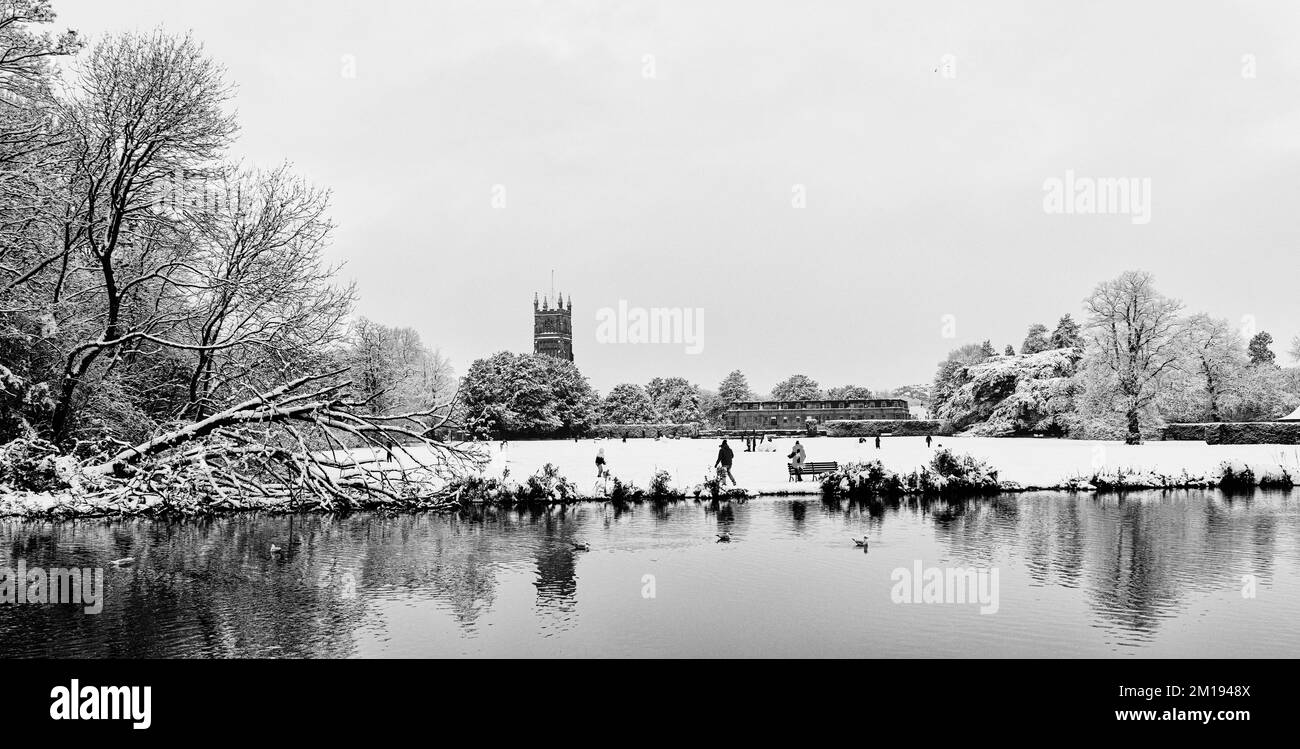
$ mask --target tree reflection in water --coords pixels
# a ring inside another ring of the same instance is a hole
[[[456,515],[236,516],[189,524],[147,521],[0,522],[1,566],[104,567],[107,591],[104,613],[89,617],[73,606],[0,605],[0,656],[175,657],[346,657],[383,650],[396,637],[417,655],[526,651],[546,636],[561,635],[585,654],[616,655],[641,646],[656,654],[691,651],[676,629],[722,628],[738,639],[761,631],[769,654],[798,655],[810,651],[808,632],[822,626],[889,633],[891,654],[926,654],[956,631],[987,640],[984,652],[1047,654],[1056,641],[1074,642],[1082,654],[1157,646],[1191,655],[1213,655],[1184,632],[1199,617],[1218,614],[1229,626],[1284,638],[1279,650],[1300,656],[1291,622],[1300,611],[1300,596],[1288,571],[1300,565],[1300,518],[1291,492],[1264,492],[1236,497],[1202,490],[1113,496],[1028,494],[956,502],[888,501],[861,503],[792,499],[530,509],[482,508]],[[888,605],[889,570],[915,559],[931,564],[1002,568],[1006,600],[998,619]],[[659,579],[660,599],[648,604],[629,591],[649,571]],[[1269,595],[1243,605],[1239,593],[1244,575],[1252,575]],[[873,654],[877,637],[846,640],[843,654]],[[873,541],[869,554],[845,555],[848,538],[868,533]],[[127,556],[138,560],[134,567],[116,569],[105,563]],[[746,601],[761,601],[761,621],[755,621]],[[574,542],[590,542],[592,551],[575,551]],[[519,599],[525,579],[530,601]],[[713,543],[726,532],[732,544]]]

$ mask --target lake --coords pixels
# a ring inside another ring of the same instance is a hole
[[[763,498],[722,506],[693,502],[620,508],[594,503],[547,511],[491,509],[476,515],[233,516],[202,522],[118,521],[36,522],[0,521],[0,567],[104,567],[106,594],[102,614],[86,614],[73,605],[0,604],[0,657],[743,657],[1170,657],[1300,657],[1300,491],[1229,496],[1216,491],[1137,492],[1121,497],[1043,493],[1011,495],[962,503],[828,504],[817,498]],[[928,568],[997,572],[996,612],[975,602],[896,603],[908,574]],[[108,567],[109,559],[135,557],[133,567]],[[866,552],[849,539],[867,535]]]

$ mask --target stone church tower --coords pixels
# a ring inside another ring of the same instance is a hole
[[[574,358],[572,348],[572,301],[570,297],[566,308],[562,293],[557,296],[555,307],[551,308],[549,298],[539,300],[536,294],[534,300],[534,353],[552,356],[572,362]]]

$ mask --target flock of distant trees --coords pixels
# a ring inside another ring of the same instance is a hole
[[[584,433],[595,424],[691,424],[709,427],[721,426],[725,412],[736,402],[758,400],[792,400],[897,397],[920,401],[928,399],[927,386],[911,386],[894,393],[874,394],[868,387],[849,385],[823,389],[807,375],[795,374],[776,384],[767,396],[756,395],[743,372],[736,370],[725,376],[716,389],[706,389],[681,377],[655,377],[645,384],[619,383],[601,398],[572,362],[541,355],[502,352],[476,361],[469,367],[461,391],[462,422],[477,434],[499,436],[570,436]]]
[[[1051,332],[1044,324],[1031,324],[1018,354],[1009,345],[1000,356],[989,341],[955,348],[938,367],[932,389],[934,413],[955,428],[1000,435],[1041,431],[1082,438],[1121,438],[1135,443],[1170,422],[1267,420],[1283,416],[1300,405],[1300,370],[1280,366],[1272,349],[1272,335],[1260,330],[1249,337],[1228,321],[1203,313],[1187,314],[1183,304],[1158,292],[1150,273],[1131,271],[1098,285],[1082,304],[1087,317],[1082,326],[1066,313]],[[1300,340],[1292,342],[1290,356],[1300,361]]]

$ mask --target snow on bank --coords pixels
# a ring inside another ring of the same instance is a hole
[[[1300,447],[1283,445],[1208,445],[1203,442],[1154,442],[1133,446],[1121,442],[1023,438],[935,437],[932,448],[927,448],[923,437],[884,437],[879,451],[872,440],[860,444],[856,438],[801,438],[809,461],[855,461],[879,459],[889,468],[902,474],[927,464],[940,444],[958,454],[967,454],[986,462],[999,471],[999,479],[1027,486],[1052,486],[1077,477],[1091,477],[1095,472],[1121,469],[1177,475],[1185,471],[1190,475],[1216,476],[1222,461],[1231,460],[1248,465],[1261,475],[1286,466],[1293,475],[1300,474]],[[489,446],[491,461],[485,474],[499,477],[508,466],[511,478],[522,481],[550,461],[584,493],[590,492],[596,480],[595,455],[603,447],[610,473],[644,488],[657,470],[667,470],[673,477],[675,486],[690,486],[712,475],[719,441],[700,439],[661,440],[631,439],[627,440],[585,440],[515,441],[502,448],[498,442]],[[816,482],[805,481],[805,487],[788,484],[786,465],[795,438],[780,438],[773,452],[745,453],[743,441],[728,440],[735,453],[733,472],[740,486],[754,492],[768,493],[788,490],[816,492]]]

